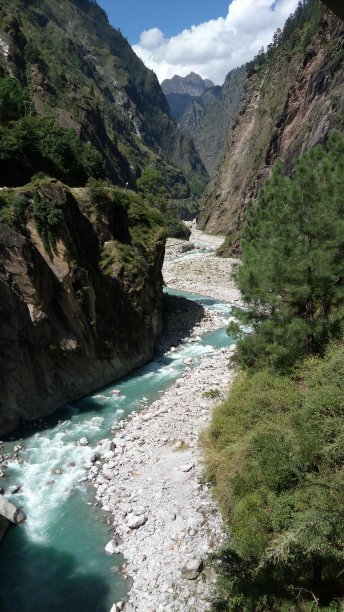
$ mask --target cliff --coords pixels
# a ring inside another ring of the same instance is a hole
[[[291,172],[294,162],[300,154],[325,139],[333,128],[343,130],[344,95],[342,86],[344,75],[344,27],[342,22],[329,11],[325,12],[319,1],[311,0],[305,7],[306,15],[297,14],[288,21],[277,45],[267,56],[259,58],[249,66],[243,103],[229,130],[223,159],[205,196],[199,222],[208,232],[228,234],[224,254],[238,254],[240,247],[240,229],[243,223],[248,200],[256,197],[260,187],[270,175],[273,163],[280,156],[285,163],[286,172]]]
[[[69,189],[56,181],[45,181],[17,190],[2,191],[2,213],[6,207],[8,222],[0,222],[0,433],[7,432],[24,422],[51,413],[54,409],[120,377],[149,360],[152,356],[154,341],[159,330],[162,299],[162,280],[161,269],[164,253],[164,233],[158,211],[150,209],[131,191],[94,184],[92,189]]]
[[[229,72],[223,85],[207,89],[200,98],[191,101],[184,111],[178,122],[181,128],[188,132],[192,137],[209,176],[212,176],[222,157],[225,146],[227,132],[242,102],[246,73],[245,66]]]
[[[184,182],[187,196],[187,189],[184,174],[192,177],[204,185],[207,180],[207,174],[190,137],[181,133],[170,115],[168,106],[155,74],[144,66],[120,32],[109,24],[105,12],[92,0],[44,0],[2,0],[0,10],[0,75],[10,75],[28,89],[27,101],[33,102],[26,109],[26,113],[53,114],[62,127],[73,129],[83,141],[91,143],[102,155],[105,161],[107,178],[119,185],[134,184],[142,169],[148,165],[165,168],[166,173],[171,172],[178,184]],[[180,169],[177,177],[173,165]]]
[[[186,132],[191,135],[201,158],[209,175],[212,176],[221,159],[224,149],[228,129],[242,102],[246,73],[245,66],[229,72],[222,86],[209,85],[209,81],[197,82],[198,87],[189,87],[188,77],[183,78],[176,76],[162,83],[162,87],[168,101],[172,116],[177,120],[180,127]]]

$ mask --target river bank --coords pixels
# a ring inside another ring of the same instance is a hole
[[[209,610],[214,595],[215,571],[207,561],[208,555],[220,548],[224,538],[221,516],[212,499],[208,486],[202,482],[202,456],[198,446],[199,436],[210,421],[213,406],[226,396],[233,373],[229,367],[229,360],[233,351],[232,347],[213,349],[193,367],[191,358],[184,372],[159,400],[130,415],[128,419],[119,423],[113,431],[114,438],[101,441],[99,446],[100,462],[88,465],[89,479],[96,489],[96,499],[113,523],[113,537],[107,546],[107,552],[116,555],[123,554],[125,561],[125,573],[130,577],[131,587],[125,609],[129,612],[152,612],[156,610],[167,612]],[[212,252],[203,253],[204,244],[197,250],[190,252],[182,241],[168,241],[164,270],[165,283],[174,288],[191,290],[234,303],[240,303],[240,296],[230,278],[231,261],[218,259]],[[194,326],[184,343],[192,343],[205,332],[224,327],[228,322],[221,312],[206,311]],[[170,346],[167,356],[178,349],[169,338],[164,337],[165,347]],[[172,324],[169,335],[176,340]],[[112,610],[123,609],[120,604]]]

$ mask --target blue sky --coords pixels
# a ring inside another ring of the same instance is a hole
[[[209,78],[216,84],[222,84],[228,72],[252,59],[262,47],[266,47],[272,40],[274,32],[284,25],[286,19],[295,9],[299,0],[104,0],[97,0],[107,13],[111,24],[119,28],[126,37],[136,53],[148,67],[154,70],[160,81],[175,75],[185,76],[193,71],[205,78]]]
[[[142,31],[156,27],[163,31],[166,36],[170,37],[193,25],[197,25],[212,18],[225,17],[228,10],[229,0],[97,0],[99,5],[107,12],[111,24],[119,28],[132,44],[138,43]]]

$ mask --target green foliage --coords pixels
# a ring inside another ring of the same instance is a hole
[[[163,215],[164,223],[168,236],[183,239],[188,239],[190,232],[186,226],[178,219],[170,206],[168,199],[167,180],[163,173],[155,168],[148,167],[143,170],[141,177],[137,181],[138,192],[141,196],[144,202],[151,207],[157,208]]]
[[[2,174],[1,178],[2,184],[11,185],[25,184],[30,181],[31,177],[39,171],[55,177],[70,185],[83,185],[91,175],[98,178],[104,175],[104,163],[100,154],[88,144],[82,142],[73,129],[66,130],[60,127],[51,116],[33,116],[19,118],[16,122],[0,127],[0,159]]]
[[[130,190],[111,186],[107,183],[93,180],[88,182],[88,191],[92,205],[86,205],[87,212],[94,218],[95,225],[100,225],[106,219],[113,238],[104,246],[101,256],[101,268],[106,275],[111,276],[125,270],[126,275],[134,283],[147,276],[149,268],[156,255],[156,242],[164,239],[164,224],[163,217],[159,211],[148,206],[139,195]]]
[[[20,85],[16,80],[10,77],[0,78],[0,124],[3,124],[13,120],[17,120],[24,115],[24,102],[29,99],[27,90]]]
[[[203,397],[212,399],[216,399],[220,397],[220,391],[217,389],[210,389],[207,391],[203,392]]]
[[[142,196],[146,203],[157,208],[162,212],[166,212],[167,201],[168,199],[168,194],[166,186],[166,180],[162,172],[152,167],[148,167],[143,170],[140,178],[137,181],[137,185],[138,191]]]
[[[325,145],[316,147],[299,158],[291,178],[284,177],[280,161],[275,165],[271,178],[260,192],[257,205],[251,204],[248,209],[242,245],[243,249],[242,265],[237,268],[236,277],[245,300],[251,308],[249,312],[236,311],[236,315],[252,325],[255,333],[239,341],[239,361],[246,366],[269,364],[282,369],[291,367],[304,356],[323,352],[329,340],[341,335],[343,322],[344,276],[344,209],[342,195],[344,187],[344,138],[334,131]]]
[[[281,52],[292,51],[297,47],[303,51],[307,48],[318,29],[319,22],[325,10],[321,0],[299,0],[297,7],[294,13],[288,17],[283,28],[278,28],[274,34],[272,43],[268,45],[266,51],[262,48],[252,61],[247,63],[247,71],[249,75],[265,66],[269,63],[276,61],[276,56]]]
[[[241,374],[234,383],[227,401],[215,409],[213,421],[203,441],[206,454],[208,476],[212,481],[224,515],[230,524],[231,534],[227,548],[223,553],[218,610],[312,610],[315,602],[329,610],[340,610],[342,603],[335,601],[342,596],[344,585],[344,474],[343,470],[344,414],[343,404],[344,378],[344,346],[331,345],[324,358],[309,358],[293,376],[282,375],[268,370],[256,371],[253,375]]]
[[[57,226],[60,224],[63,219],[62,203],[55,199],[42,198],[38,192],[35,192],[33,198],[34,202],[33,211],[33,217],[35,221],[37,230],[42,240],[45,250],[50,256],[57,251],[55,234]]]

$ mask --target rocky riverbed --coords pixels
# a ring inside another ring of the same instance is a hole
[[[189,241],[182,241],[171,239],[167,241],[166,254],[163,272],[165,284],[172,288],[191,292],[230,302],[237,305],[242,303],[240,293],[231,277],[233,266],[238,263],[238,260],[226,258],[216,257],[214,253],[224,240],[224,236],[209,236],[198,230],[194,223],[190,224],[191,234]]]
[[[101,440],[93,461],[87,464],[88,478],[96,488],[96,500],[113,524],[113,536],[106,546],[106,554],[121,555],[125,558],[125,572],[131,582],[128,602],[114,604],[113,612],[122,609],[134,612],[147,612],[160,611],[171,612],[209,610],[214,596],[215,572],[208,559],[210,553],[219,549],[224,538],[221,516],[215,505],[208,487],[202,480],[202,459],[198,438],[209,422],[213,406],[226,396],[233,373],[229,366],[229,360],[234,348],[212,349],[194,368],[191,359],[187,360],[186,370],[159,400],[150,405],[143,403],[140,411],[132,413],[128,419],[117,424],[113,430],[113,438]],[[206,255],[203,251],[204,247],[213,249],[209,242],[193,249],[181,241],[168,242],[164,271],[166,285],[240,304],[240,296],[230,278],[231,261],[218,259],[211,250]],[[176,350],[179,343],[191,343],[196,341],[202,333],[222,327],[228,322],[220,312],[194,312],[194,307],[175,301],[170,307],[169,320],[160,349],[168,355]],[[184,331],[180,321],[184,313],[195,320],[192,329],[187,321]]]

